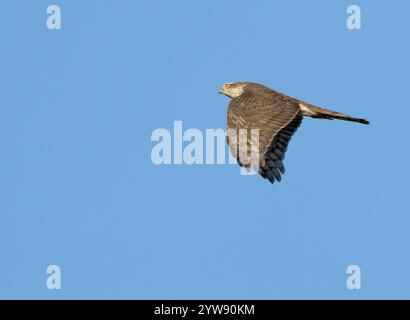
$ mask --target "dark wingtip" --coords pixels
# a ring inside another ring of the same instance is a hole
[[[370,123],[368,120],[364,119],[359,119],[358,123],[359,122],[363,124],[369,125]]]

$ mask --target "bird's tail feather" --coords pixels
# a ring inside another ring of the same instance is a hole
[[[314,106],[309,104],[310,105],[308,105],[303,106],[309,110],[309,114],[306,114],[313,118],[328,119],[332,120],[333,119],[337,119],[347,121],[356,122],[364,124],[368,124],[371,123],[367,120],[362,118],[358,118],[352,117],[348,115],[340,113],[330,110]]]

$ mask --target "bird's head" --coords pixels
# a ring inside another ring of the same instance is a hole
[[[219,90],[219,94],[223,94],[231,98],[235,98],[240,96],[244,91],[244,88],[250,83],[246,82],[230,82],[232,83],[227,83],[222,86]]]

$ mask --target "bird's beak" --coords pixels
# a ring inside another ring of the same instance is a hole
[[[224,94],[224,91],[222,86],[219,90],[219,94]]]

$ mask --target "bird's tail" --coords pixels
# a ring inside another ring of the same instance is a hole
[[[304,113],[304,114],[313,118],[327,119],[331,120],[336,119],[347,121],[356,122],[364,124],[369,124],[370,122],[369,121],[365,119],[352,117],[348,115],[340,113],[330,110],[314,106],[310,104],[303,104],[301,106]]]

